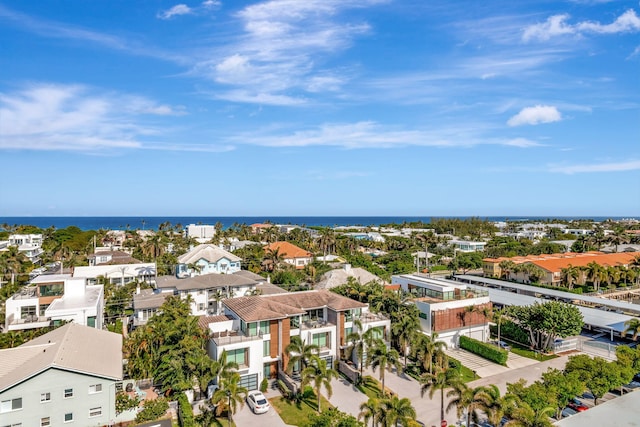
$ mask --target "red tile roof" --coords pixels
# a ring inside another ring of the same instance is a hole
[[[306,258],[314,256],[310,252],[303,249],[288,242],[274,242],[264,247],[265,251],[269,249],[273,251],[278,250],[281,255],[285,258]]]

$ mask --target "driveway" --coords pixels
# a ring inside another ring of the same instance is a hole
[[[273,407],[271,407],[267,413],[261,414],[254,414],[253,412],[245,401],[244,407],[238,410],[238,412],[234,415],[233,420],[237,427],[257,427],[262,426],[287,427],[287,426]],[[271,383],[269,389],[264,393],[268,400],[281,395],[274,383]]]

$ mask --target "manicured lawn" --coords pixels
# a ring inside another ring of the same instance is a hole
[[[317,413],[317,399],[315,396],[311,396],[298,403],[290,401],[283,397],[277,397],[269,399],[270,403],[275,409],[286,424],[291,425],[304,427],[308,425],[310,416]],[[322,409],[325,410],[333,406],[323,397],[321,397],[322,403]]]
[[[381,385],[379,381],[372,377],[368,375],[363,377],[363,381],[359,384],[356,387],[370,398],[374,398],[378,399],[381,395]]]
[[[465,366],[459,361],[456,359],[450,357],[451,360],[454,360],[459,364],[461,377],[463,382],[466,383],[480,378],[474,371],[469,368]]]

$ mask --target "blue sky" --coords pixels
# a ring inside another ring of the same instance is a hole
[[[0,156],[3,173],[0,182],[0,216],[133,215],[549,215],[640,216],[640,4],[636,1],[574,0],[570,1],[276,0],[258,2],[214,0],[189,2],[101,0],[89,1],[0,1]]]

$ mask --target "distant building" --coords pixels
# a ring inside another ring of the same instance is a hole
[[[89,255],[87,258],[89,266],[103,265],[108,264],[130,264],[141,263],[141,261],[137,259],[132,257],[129,253],[122,251],[102,250],[104,251],[97,251],[93,254]]]
[[[115,409],[116,394],[123,378],[122,351],[122,335],[71,323],[32,340],[16,348],[0,350],[0,424],[8,426],[44,426],[71,425],[94,427],[109,425],[114,422],[131,421],[136,415],[131,410],[117,416]]]
[[[357,283],[364,284],[372,282],[377,282],[382,284],[386,283],[382,279],[362,268],[358,267],[353,267],[349,264],[345,264],[342,268],[334,269],[325,273],[316,285],[317,289],[329,289],[348,283],[349,278],[353,278]]]
[[[88,285],[85,278],[74,278],[67,274],[59,275],[42,275],[37,277],[28,285],[6,300],[5,309],[6,313],[5,324],[5,331],[30,329],[44,327],[63,321],[69,321],[99,329],[103,328],[104,296],[103,285]]]
[[[455,250],[461,252],[479,252],[484,251],[486,246],[486,242],[471,241],[461,240],[451,240],[449,243],[455,246]]]
[[[86,278],[88,284],[96,284],[99,278],[103,278],[113,284],[120,285],[124,285],[133,281],[146,282],[151,284],[155,283],[156,273],[156,263],[137,263],[135,264],[113,264],[89,266],[83,266],[75,267],[73,271],[73,277],[79,277]]]
[[[280,255],[282,255],[284,262],[294,266],[297,269],[301,269],[313,262],[313,254],[310,252],[288,242],[280,241],[282,242],[275,242],[265,246],[264,250],[278,251]]]
[[[438,341],[443,341],[450,347],[457,347],[459,343],[459,337],[465,335],[478,340],[485,341],[489,336],[488,319],[483,311],[492,307],[489,297],[488,292],[475,290],[457,282],[443,279],[434,279],[417,273],[392,276],[392,285],[399,285],[403,291],[410,292],[416,296],[413,301],[419,310],[420,323],[423,333],[431,336],[434,332],[438,334]]]
[[[31,263],[38,264],[40,261],[40,257],[43,253],[42,246],[43,237],[42,234],[13,234],[9,235],[8,246],[14,246],[18,248],[18,251],[24,254]]]
[[[189,224],[186,229],[186,237],[195,239],[199,243],[207,243],[215,236],[216,232],[215,226],[211,225]]]
[[[178,257],[178,265],[176,269],[176,273],[177,277],[183,278],[214,273],[221,274],[231,274],[241,270],[241,258],[217,246],[210,244],[200,244],[186,253]]]

